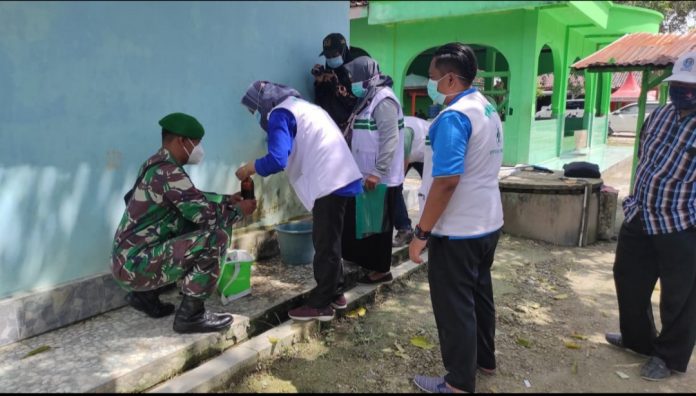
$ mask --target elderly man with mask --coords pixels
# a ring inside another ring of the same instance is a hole
[[[240,195],[221,195],[202,192],[195,187],[182,165],[197,164],[203,159],[204,152],[200,143],[204,133],[202,125],[192,116],[181,113],[171,113],[160,120],[162,147],[141,166],[134,188],[125,196],[127,206],[114,237],[111,265],[112,273],[117,283],[129,292],[126,297],[130,305],[154,318],[166,316],[174,311],[174,305],[162,303],[159,299],[159,289],[182,278],[181,290],[184,296],[173,323],[174,331],[181,333],[191,333],[217,331],[227,328],[233,321],[232,315],[211,313],[205,309],[204,302],[215,289],[220,269],[220,263],[226,252],[233,224],[255,210],[256,200],[242,201]]]
[[[241,180],[256,173],[263,177],[286,170],[290,183],[302,204],[313,214],[312,238],[315,251],[313,262],[314,275],[317,286],[311,290],[305,304],[288,312],[290,318],[301,321],[316,319],[326,322],[334,318],[335,310],[347,308],[347,302],[343,292],[343,273],[341,243],[344,215],[349,198],[362,192],[361,175],[337,126],[323,109],[302,99],[300,94],[293,88],[265,81],[256,81],[248,89],[241,102],[253,114],[268,137],[268,154],[239,168],[235,175]]]
[[[360,265],[369,271],[358,282],[369,284],[391,281],[393,277],[390,271],[391,259],[393,219],[393,208],[404,180],[404,118],[400,103],[391,88],[391,78],[380,73],[377,62],[366,56],[362,56],[345,65],[351,77],[351,90],[359,100],[354,110],[345,133],[356,162],[363,176],[366,190],[373,190],[379,184],[385,184],[387,188],[384,211],[386,214],[382,232],[360,239],[356,239],[356,208],[354,198],[348,206],[343,237],[343,246],[344,258]]]
[[[618,301],[620,333],[606,333],[606,340],[617,347],[626,348],[649,357],[641,369],[641,377],[647,380],[658,381],[669,377],[673,372],[682,373],[686,371],[696,340],[696,56],[696,52],[689,52],[679,57],[673,67],[672,75],[668,78],[671,102],[653,111],[644,123],[640,136],[639,157],[633,190],[623,203],[625,219],[619,234],[613,271]],[[660,306],[661,332],[657,333],[652,312],[651,297],[658,279],[660,280]]]

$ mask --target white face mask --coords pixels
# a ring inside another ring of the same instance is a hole
[[[198,164],[203,160],[205,153],[202,147],[202,144],[199,143],[197,146],[196,144],[190,153],[189,153],[184,144],[184,149],[188,155],[188,159],[187,164]],[[189,139],[189,141],[193,142]]]

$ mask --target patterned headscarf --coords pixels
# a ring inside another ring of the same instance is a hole
[[[268,81],[256,81],[250,85],[240,102],[251,111],[258,110],[261,115],[261,119],[260,123],[262,128],[267,131],[268,125],[268,116],[271,110],[290,96],[302,98],[300,93],[293,88],[280,84],[273,83]]]

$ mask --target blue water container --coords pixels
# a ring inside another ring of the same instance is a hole
[[[282,224],[275,227],[277,233],[281,259],[286,265],[304,265],[312,263],[315,252],[312,241],[312,221],[301,221]]]

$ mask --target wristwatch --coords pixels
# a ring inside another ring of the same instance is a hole
[[[432,232],[428,231],[427,232],[422,230],[419,225],[416,225],[415,229],[414,230],[414,235],[417,239],[422,240],[426,240],[430,237],[431,233]]]

